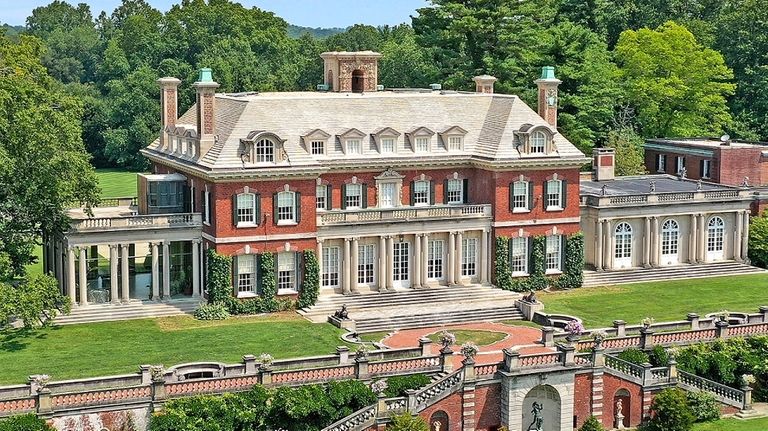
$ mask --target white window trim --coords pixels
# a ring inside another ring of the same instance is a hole
[[[316,196],[315,203],[315,207],[316,211],[325,211],[327,205],[328,199],[327,192],[328,188],[324,185],[317,185],[315,195]],[[318,198],[320,197],[320,193],[322,193],[323,199],[323,206],[318,208]]]
[[[277,207],[278,215],[278,220],[277,225],[280,226],[293,225],[297,225],[297,213],[298,209],[296,206],[296,197],[295,192],[287,191],[282,191],[284,192],[279,192],[277,197],[278,203]],[[292,215],[291,219],[280,220],[279,210],[281,206],[280,203],[280,197],[286,195],[286,194],[290,195],[291,201]]]
[[[463,179],[449,179],[447,183],[447,189],[446,194],[448,198],[448,202],[445,204],[452,205],[460,205],[464,203],[464,183]],[[450,192],[451,194],[450,186],[452,183],[454,184],[458,183],[459,185],[458,191],[459,195],[458,201],[450,201]]]
[[[249,195],[253,196],[253,208],[252,208],[254,215],[254,222],[246,221],[240,221],[238,213],[238,221],[236,227],[240,228],[243,227],[258,227],[259,225],[256,219],[256,195],[253,193],[247,192],[249,193],[241,193],[237,194],[237,205],[236,209],[239,213],[240,206],[239,197],[242,195]]]
[[[523,271],[512,271],[512,276],[515,277],[525,276],[529,275],[528,270],[528,242],[529,242],[527,237],[515,237],[512,242],[512,246],[510,250],[510,267],[512,266],[511,263],[512,259],[514,259],[514,242],[520,240],[523,244],[523,255],[522,253],[523,261]]]
[[[544,198],[546,199],[547,203],[546,211],[562,211],[563,209],[563,184],[562,180],[556,179],[558,180],[552,179],[554,180],[548,180]],[[558,186],[558,197],[559,205],[554,206],[549,204],[549,196],[550,182],[555,182]]]
[[[345,150],[345,154],[349,156],[351,155],[358,156],[363,155],[364,151],[363,150],[363,142],[362,138],[349,138],[345,140],[345,144],[344,146]],[[357,142],[359,145],[359,152],[352,152],[350,148],[350,144],[353,142]]]
[[[529,191],[530,183],[527,181],[516,181],[512,183],[513,191],[512,195],[513,199],[512,205],[513,207],[513,213],[527,213],[531,212],[530,208],[529,195]],[[525,203],[524,207],[516,207],[514,199],[516,195],[515,192],[515,185],[521,183],[525,185],[525,190],[524,195]]]
[[[310,140],[310,146],[309,150],[311,155],[316,156],[326,156],[327,154],[327,140],[321,139],[314,139]],[[319,153],[315,153],[314,150],[314,144],[319,142],[322,146],[323,151]]]
[[[238,280],[236,280],[237,286],[237,298],[250,298],[258,296],[257,291],[258,287],[256,284],[258,277],[258,266],[255,260],[253,255],[243,255],[237,258],[237,263],[238,267],[237,270],[238,276]],[[242,262],[246,262],[244,258],[241,262],[241,258],[247,257],[251,261],[249,265],[253,265],[253,272],[249,272],[252,274],[251,285],[251,289],[246,291],[240,291],[240,282],[239,278],[241,274],[246,274],[242,272],[240,266]]]
[[[357,183],[358,184],[347,184],[346,189],[345,195],[343,197],[345,205],[345,210],[357,210],[362,209],[362,197],[363,189],[361,184]],[[351,186],[355,187],[359,191],[358,198],[359,205],[353,206],[348,205],[347,200],[350,195],[349,191]]]
[[[397,148],[398,144],[397,142],[397,138],[392,136],[386,136],[380,138],[380,153],[383,154],[397,154]],[[392,141],[392,151],[385,151],[384,148],[384,143],[387,139]]]
[[[447,138],[446,146],[446,150],[451,151],[463,151],[464,149],[464,136],[460,135],[448,135]],[[454,139],[458,139],[458,147],[456,148],[452,148],[452,144],[453,145],[450,141]]]
[[[666,170],[666,158],[664,154],[658,154],[657,157],[657,163],[659,167],[657,171],[658,172],[665,172]]]
[[[701,178],[704,179],[710,179],[711,177],[711,160],[707,159],[703,159],[703,171],[701,174]],[[706,175],[703,173],[706,172]]]
[[[564,251],[562,245],[562,240],[561,235],[551,235],[546,237],[544,259],[545,270],[545,274],[562,274],[562,254]],[[547,253],[548,255],[547,247],[547,243],[550,237],[553,237],[557,239],[557,246],[558,250],[557,259],[557,268],[547,268]]]
[[[298,281],[297,278],[298,274],[297,267],[297,257],[295,252],[286,252],[277,254],[278,266],[276,277],[276,282],[279,287],[279,274],[280,270],[279,261],[279,255],[287,253],[293,254],[293,288],[277,288],[277,295],[286,295],[297,294],[298,292],[296,285]]]
[[[335,288],[339,287],[342,279],[341,268],[341,256],[340,247],[336,246],[330,246],[328,247],[323,247],[322,252],[322,263],[320,280],[321,288]],[[336,273],[336,284],[324,284],[325,274]],[[335,270],[334,272],[325,272],[326,267]],[[335,261],[330,259],[330,254],[335,254]],[[331,268],[331,263],[336,264]]]
[[[207,190],[205,190],[202,204],[204,209],[203,214],[203,224],[207,226],[211,226],[211,219],[210,196],[210,192]]]
[[[389,181],[385,181],[377,180],[377,208],[393,208],[401,206],[400,197],[402,184],[402,180]],[[392,206],[383,206],[384,198],[384,187],[390,184],[394,186],[394,194],[393,199]]]
[[[416,180],[413,184],[414,190],[413,194],[414,198],[413,206],[429,206],[430,204],[431,198],[430,194],[431,190],[431,186],[430,181],[424,180]],[[426,183],[426,202],[416,203],[416,185],[420,183]]]
[[[426,153],[431,152],[431,145],[432,147],[431,140],[432,140],[430,136],[415,136],[413,142],[413,151],[416,153]],[[418,143],[421,139],[426,140],[427,145],[426,149],[419,149],[418,144]]]
[[[480,269],[478,265],[482,264],[479,261],[479,242],[477,238],[462,238],[462,244],[460,263],[461,267],[459,273],[461,278],[470,278],[477,277]],[[469,274],[470,273],[465,274],[464,265],[469,266],[470,263],[474,263],[473,273]],[[468,249],[470,249],[469,244],[472,243],[473,254],[471,256]],[[472,260],[468,259],[473,256]]]
[[[534,155],[547,155],[548,138],[546,133],[540,130],[537,130],[530,134],[529,154]],[[534,138],[537,136],[543,136],[543,144],[541,147],[541,151],[534,151]]]

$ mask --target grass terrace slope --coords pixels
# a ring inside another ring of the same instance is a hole
[[[96,170],[97,177],[102,191],[101,198],[118,197],[132,197],[137,195],[137,179],[136,172],[119,169],[106,168]]]
[[[693,426],[693,431],[764,431],[768,430],[768,418],[757,418],[755,419],[744,420],[734,419],[722,419],[714,422],[697,424]]]
[[[768,305],[768,274],[756,274],[727,277],[631,284],[605,287],[585,288],[561,292],[543,293],[538,297],[545,305],[545,312],[573,315],[582,318],[586,327],[610,327],[613,321],[619,319],[625,320],[629,324],[639,324],[644,317],[651,317],[658,321],[683,320],[688,312],[695,312],[702,315],[723,310],[735,311],[756,312],[760,305]]]

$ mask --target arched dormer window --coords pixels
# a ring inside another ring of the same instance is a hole
[[[554,132],[545,126],[536,126],[529,124],[524,124],[520,129],[514,132],[517,137],[517,148],[521,155],[539,156],[551,154],[555,151],[555,147],[553,143]]]
[[[543,131],[537,130],[531,134],[530,143],[530,154],[546,154],[547,135]]]
[[[241,149],[240,158],[243,163],[261,164],[266,163],[277,163],[282,161],[286,157],[284,149],[284,141],[277,136],[271,133],[263,131],[251,131],[245,139],[241,139]]]
[[[255,163],[265,163],[267,162],[274,163],[275,159],[275,145],[273,141],[269,139],[265,138],[256,142],[255,147]]]

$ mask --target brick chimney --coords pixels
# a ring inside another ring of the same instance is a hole
[[[562,82],[555,77],[555,68],[551,66],[544,66],[542,70],[541,78],[535,81],[538,88],[538,114],[549,123],[553,128],[557,128],[558,104],[558,85]]]
[[[593,148],[593,169],[596,182],[597,181],[609,181],[615,179],[615,150],[612,148]]]
[[[181,82],[180,80],[172,77],[165,77],[157,80],[157,82],[160,86],[161,90],[161,124],[160,143],[161,147],[165,147],[168,142],[169,137],[166,131],[167,126],[173,128],[176,124],[178,112],[178,87]]]
[[[196,88],[196,98],[197,130],[199,142],[199,156],[202,157],[210,150],[214,143],[215,139],[215,91],[220,85],[212,80],[212,72],[210,68],[202,68],[199,72],[199,80],[192,85]]]
[[[481,93],[494,94],[494,84],[498,79],[494,77],[489,75],[481,75],[473,77],[473,80],[476,84],[476,92]]]

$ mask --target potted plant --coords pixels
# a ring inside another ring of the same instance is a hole
[[[641,320],[641,325],[646,329],[650,328],[650,326],[654,323],[654,319],[650,317],[645,317],[645,318]]]
[[[471,342],[467,342],[461,345],[461,352],[465,357],[469,359],[474,358],[477,354],[479,350],[478,346]]]
[[[728,311],[726,310],[721,310],[720,312],[716,313],[716,315],[717,319],[721,322],[726,322],[728,319],[730,315]]]
[[[564,329],[567,335],[566,338],[569,342],[574,342],[579,339],[580,335],[584,332],[585,329],[581,322],[577,320],[571,320],[565,325]]]
[[[600,348],[602,345],[603,341],[607,338],[608,334],[606,332],[602,331],[593,331],[591,335],[592,338],[595,343],[595,348]]]
[[[445,330],[444,330],[440,333],[439,337],[439,341],[444,349],[448,348],[456,343],[456,339],[455,335]]]
[[[273,361],[274,359],[270,354],[266,353],[262,353],[259,357],[260,369],[265,370],[270,369]]]
[[[382,379],[371,383],[370,387],[371,391],[375,393],[378,397],[383,397],[384,393],[387,389],[388,388],[388,384],[386,380]]]
[[[367,359],[369,352],[369,350],[367,346],[363,344],[362,344],[357,347],[357,348],[355,352],[355,358],[358,360],[363,360]]]

